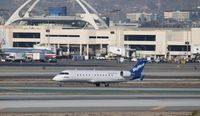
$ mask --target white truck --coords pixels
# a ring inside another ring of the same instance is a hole
[[[126,52],[126,51],[125,47],[121,47],[109,46],[108,49],[108,55],[104,58],[107,59],[112,59],[112,60],[116,59],[120,62],[124,62],[124,57],[127,57]]]
[[[109,46],[108,48],[108,52],[109,56],[115,56],[126,57],[126,51],[125,47],[121,47]]]
[[[32,53],[33,55],[33,61],[40,61],[40,53]]]
[[[23,53],[6,53],[9,55],[7,55],[5,60],[8,61],[13,61],[11,62],[16,61],[24,61],[25,59],[25,57]]]

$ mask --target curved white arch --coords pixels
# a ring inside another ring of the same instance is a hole
[[[83,20],[91,24],[95,29],[99,29],[99,27],[109,28],[108,27],[107,25],[98,14],[98,12],[89,4],[84,0],[76,0],[76,1],[84,11],[86,13],[80,15],[82,19]],[[37,5],[40,0],[35,0],[35,1],[31,6],[26,12],[24,16],[22,17],[19,16],[19,12],[28,4],[33,0],[27,0],[23,5],[19,7],[7,21],[5,24],[5,25],[9,25],[14,22],[21,19],[25,18],[29,18],[30,17],[30,13],[35,6]],[[89,11],[90,10],[94,13],[90,13]],[[96,22],[97,20],[99,23],[99,24]]]
[[[76,1],[81,7],[85,12],[86,14],[90,14],[90,13],[84,5],[85,4],[81,4],[83,3],[79,0],[76,0]]]
[[[89,4],[84,0],[80,0],[89,8],[91,9],[89,10],[91,10],[96,14],[98,14],[98,12]]]
[[[95,14],[97,19],[95,20],[99,20],[99,21],[103,27],[108,28],[108,26],[101,17],[100,17],[98,12],[89,4],[84,0],[80,0],[89,8],[91,9],[89,10],[92,10]]]
[[[33,4],[28,10],[25,14],[24,17],[30,17],[30,13],[32,10],[37,4],[40,0],[36,0]]]
[[[6,21],[5,25],[9,25],[14,22],[22,18],[19,16],[19,12],[28,4],[33,0],[29,0],[27,1],[14,12],[10,18]]]
[[[84,0],[76,0],[76,1],[81,7],[85,12],[87,14],[83,14],[80,16],[84,19],[82,20],[89,22],[95,29],[99,29],[99,27],[95,21],[96,20],[98,20],[100,23],[102,27],[107,28],[109,27],[107,25],[98,14],[98,12],[89,4]],[[86,8],[88,7],[93,13],[90,13],[88,9]]]

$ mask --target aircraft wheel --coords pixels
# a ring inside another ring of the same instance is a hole
[[[109,84],[107,83],[105,83],[105,87],[109,87]]]
[[[100,83],[96,83],[96,87],[100,87]]]

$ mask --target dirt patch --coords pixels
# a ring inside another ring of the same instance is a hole
[[[192,112],[70,112],[68,113],[0,113],[0,116],[192,116]]]

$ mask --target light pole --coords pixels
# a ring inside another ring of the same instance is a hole
[[[44,25],[46,25],[46,29],[47,37],[46,35],[47,38],[46,43],[45,41],[46,47],[50,47],[50,24],[49,19],[50,21],[49,16],[48,9],[44,9],[44,12],[43,17],[47,19],[47,24]],[[46,23],[46,22],[45,21],[45,23]]]
[[[188,58],[189,52],[188,54],[189,50],[189,43],[190,45],[189,41],[189,37],[188,32],[189,34],[189,28],[187,31],[187,41],[185,42],[186,48],[186,56],[187,60]]]
[[[47,39],[46,46],[49,47],[50,47],[50,31],[49,18],[48,14],[47,14],[43,17],[47,18],[47,24],[46,29],[47,37],[46,35]]]
[[[186,48],[186,58],[188,58],[189,52],[188,54],[189,50],[189,42],[187,41],[185,42]]]
[[[49,17],[47,18],[48,20],[48,27],[47,25],[48,29],[47,27],[48,33],[48,37],[47,46],[50,47],[50,32],[49,21]]]

